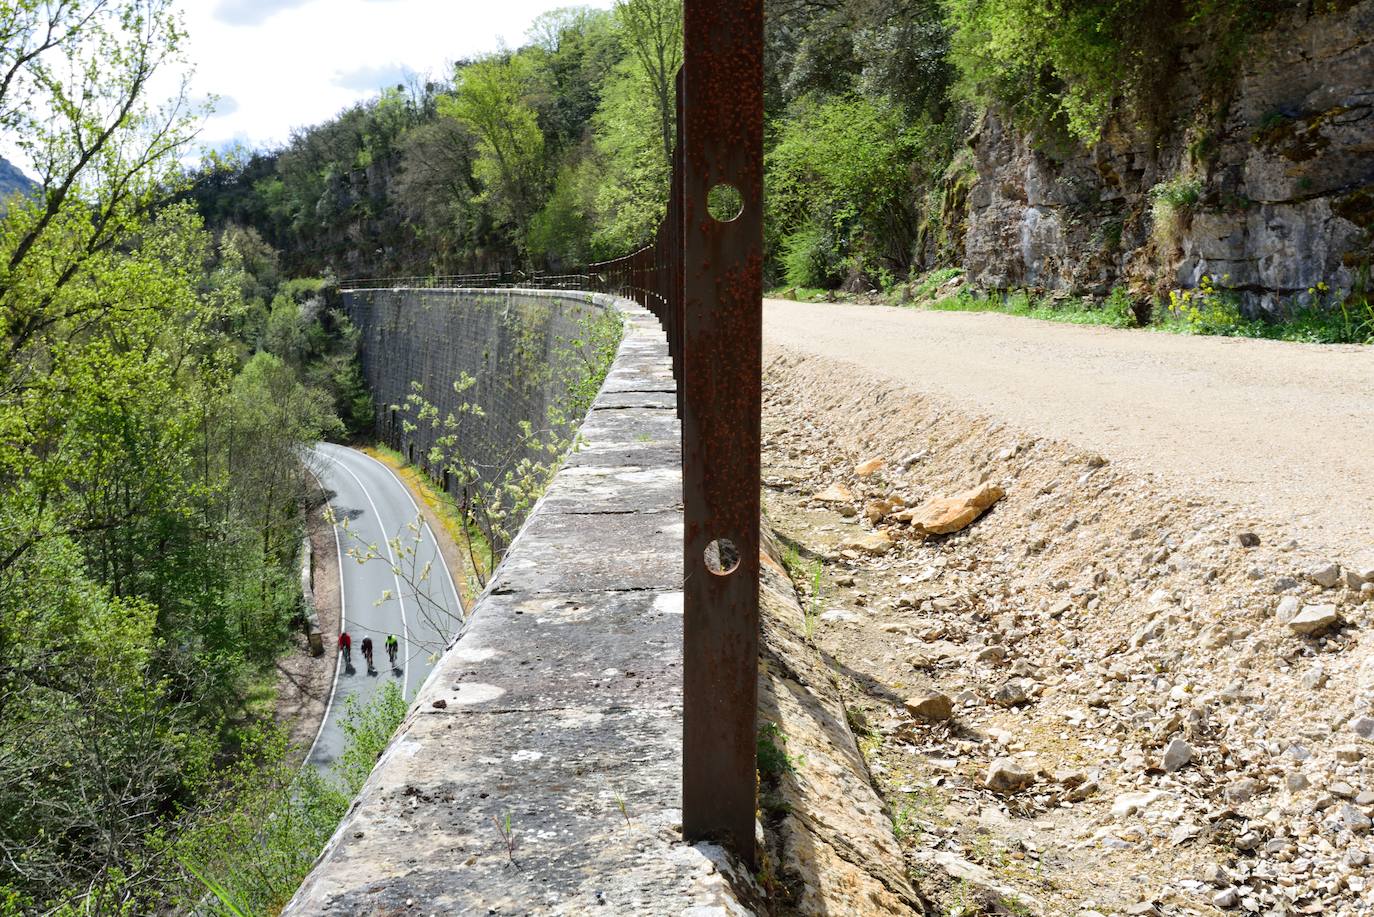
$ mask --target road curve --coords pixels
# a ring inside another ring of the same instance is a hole
[[[454,582],[428,525],[421,520],[417,536],[414,526],[420,513],[411,495],[390,468],[360,451],[322,442],[311,451],[310,464],[327,493],[339,525],[335,525],[336,549],[339,555],[342,626],[353,638],[352,666],[337,670],[332,696],[318,736],[306,760],[327,770],[343,750],[344,736],[341,724],[349,697],[365,701],[390,680],[402,685],[407,699],[414,697],[461,619],[461,605]],[[428,579],[417,590],[415,574],[396,576],[392,567],[398,559],[389,541],[398,537],[414,550],[414,563],[399,557],[402,570],[420,570],[432,564]],[[383,644],[388,634],[396,634],[401,645],[395,669],[389,666]],[[368,635],[374,640],[376,668],[369,673],[361,651],[362,639]],[[348,553],[353,550],[364,554],[374,545],[382,558],[360,563]]]
[[[764,310],[764,344],[851,364],[959,407],[1004,420],[1019,428],[1097,451],[1138,471],[1153,472],[1206,498],[1221,497],[1267,519],[1284,522],[1310,545],[1339,553],[1374,549],[1374,347],[1312,345],[1074,326],[1009,316],[768,300]]]

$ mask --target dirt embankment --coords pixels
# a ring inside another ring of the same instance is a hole
[[[771,345],[765,383],[765,505],[807,607],[809,638],[835,673],[875,784],[886,801],[911,874],[946,913],[1203,914],[1219,912],[1357,914],[1374,905],[1370,816],[1374,814],[1374,600],[1362,577],[1374,563],[1308,540],[1290,513],[1224,504],[1102,450],[1088,451],[1031,426],[988,418],[943,394],[924,394],[892,377]],[[1007,493],[985,516],[955,535],[916,536],[887,503],[912,503],[992,483]],[[863,476],[856,467],[873,458],[882,466]]]

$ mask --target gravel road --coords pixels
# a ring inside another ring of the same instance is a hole
[[[1201,498],[1226,500],[1256,518],[1288,523],[1294,537],[1312,547],[1346,556],[1374,551],[1374,347],[1308,345],[1073,326],[987,313],[946,313],[884,307],[765,300],[765,349],[781,348],[854,364],[962,408],[998,418],[1029,433],[1069,442],[1141,471],[1154,473]]]

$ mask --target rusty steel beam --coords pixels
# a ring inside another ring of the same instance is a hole
[[[724,844],[751,867],[755,864],[756,765],[755,761],[758,652],[762,292],[763,92],[763,0],[684,0],[683,130],[681,139],[683,244],[682,409],[685,543],[683,832],[687,842],[710,840]],[[712,215],[708,203],[722,186],[733,187],[743,202],[738,214]]]

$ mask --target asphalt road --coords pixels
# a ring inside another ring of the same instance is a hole
[[[764,311],[764,344],[859,367],[959,407],[1004,420],[1019,428],[1097,451],[1138,471],[1158,473],[1204,499],[1223,498],[1262,518],[1286,522],[1296,538],[1342,556],[1374,548],[1374,347],[1315,345],[1074,326],[1011,316],[767,300]]]
[[[419,511],[408,490],[388,467],[360,451],[322,442],[311,452],[310,463],[329,495],[336,518],[341,577],[342,628],[352,636],[352,665],[337,669],[332,697],[308,762],[327,770],[345,747],[341,724],[349,697],[365,702],[392,681],[402,686],[408,699],[413,698],[456,628],[461,606],[453,578],[437,548],[432,530],[421,520],[415,529]],[[394,633],[401,644],[395,668],[390,665],[385,652],[385,638]],[[373,640],[375,669],[369,671],[360,646],[368,635]],[[373,548],[380,557],[360,563],[349,551],[366,557]],[[389,542],[399,537],[401,553]],[[397,564],[404,571],[398,577],[392,568]],[[420,574],[429,565],[428,578]]]

